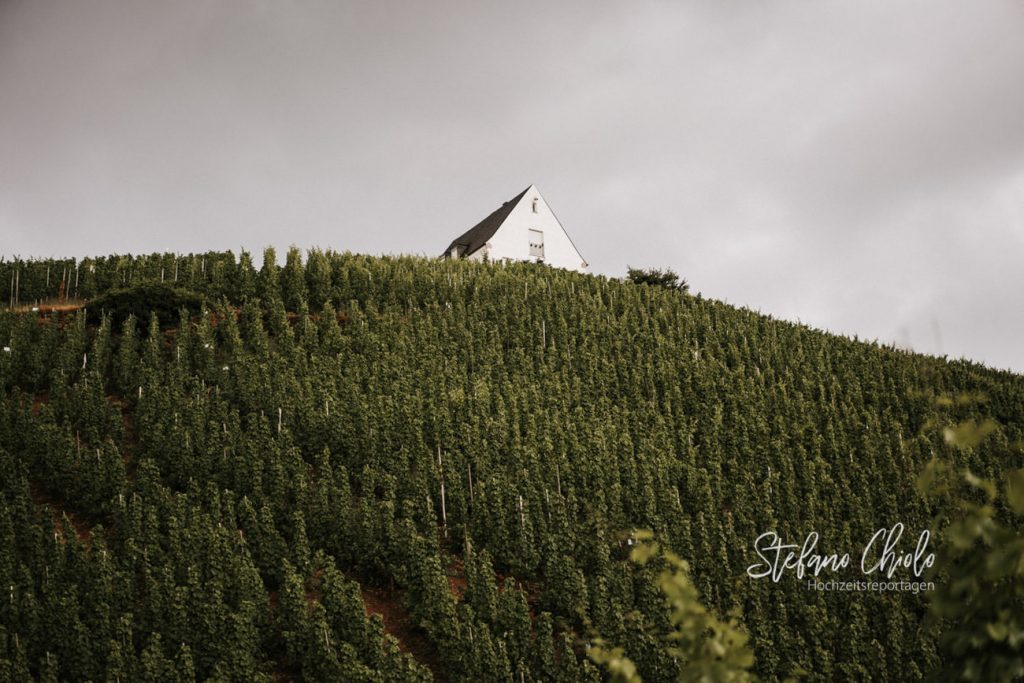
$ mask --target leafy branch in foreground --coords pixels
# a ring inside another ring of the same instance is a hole
[[[654,541],[651,531],[635,531],[634,538],[640,543],[631,551],[630,560],[642,566],[658,556],[667,566],[657,576],[656,585],[664,595],[670,611],[669,618],[672,630],[663,637],[667,641],[666,652],[680,664],[678,682],[739,683],[759,680],[750,670],[754,663],[754,655],[748,643],[749,638],[738,621],[738,613],[732,613],[727,620],[720,620],[701,603],[699,594],[690,577],[688,563]],[[628,683],[641,682],[635,663],[626,656],[623,648],[610,646],[598,637],[588,651],[588,655],[593,661],[606,667],[613,681]]]
[[[942,625],[939,646],[943,662],[941,675],[944,680],[987,681],[1019,680],[1024,674],[1024,537],[1021,533],[1020,523],[1024,514],[1024,469],[1012,469],[1006,474],[1001,496],[997,484],[977,476],[966,468],[959,470],[948,461],[933,458],[920,474],[917,484],[920,493],[931,500],[947,503],[936,517],[935,527],[943,525],[935,572],[943,571],[930,598],[929,611],[931,618]],[[957,451],[968,453],[999,429],[993,420],[967,420],[942,430],[945,443]]]

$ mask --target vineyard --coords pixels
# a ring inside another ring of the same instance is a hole
[[[681,292],[527,264],[504,265],[292,250],[281,267],[270,249],[258,268],[246,252],[0,262],[0,282],[11,294],[0,314],[0,681],[600,681],[608,675],[587,656],[587,643],[599,636],[625,649],[646,681],[675,681],[680,666],[657,636],[669,626],[664,600],[652,580],[659,567],[628,562],[631,529],[646,528],[688,562],[701,599],[719,615],[738,609],[756,655],[755,672],[771,681],[805,670],[808,680],[918,680],[938,667],[937,633],[925,625],[926,596],[912,592],[812,592],[793,576],[775,583],[747,577],[755,537],[770,529],[791,540],[817,530],[825,547],[857,549],[882,525],[927,528],[934,512],[915,490],[916,476],[944,443],[932,424],[945,418],[939,396],[983,396],[961,413],[994,418],[1001,426],[983,445],[956,453],[957,463],[994,479],[1010,464],[999,454],[1024,437],[1024,379],[1019,375],[844,338]]]

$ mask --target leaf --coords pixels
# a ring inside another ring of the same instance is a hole
[[[988,634],[993,640],[1000,641],[1004,640],[1008,634],[1008,630],[1006,624],[1001,622],[991,622],[986,625],[986,630]]]
[[[630,558],[634,563],[642,565],[646,564],[650,559],[652,557],[657,554],[659,547],[657,543],[645,543],[638,546],[634,547],[630,554]]]
[[[985,492],[989,500],[992,500],[996,495],[996,486],[991,482],[978,477],[968,470],[964,470],[964,477],[968,484]]]
[[[1009,472],[1007,479],[1006,490],[1006,496],[1008,504],[1016,515],[1024,515],[1024,469],[1017,469]]]
[[[916,488],[919,494],[923,496],[933,495],[941,492],[945,487],[940,487],[936,486],[948,473],[950,468],[948,464],[933,457],[922,470],[918,476],[915,483]]]
[[[974,448],[996,429],[997,425],[993,419],[986,419],[980,423],[970,420],[962,422],[954,427],[946,427],[943,432],[946,443],[952,446],[964,449]]]
[[[966,520],[962,520],[953,523],[948,528],[946,534],[946,539],[953,547],[962,550],[972,547],[978,535],[976,525]]]
[[[680,568],[688,571],[688,567],[687,563],[674,553],[668,550],[664,550],[663,556],[667,563],[674,568]]]

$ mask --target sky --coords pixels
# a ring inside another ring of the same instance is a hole
[[[705,296],[847,335],[1024,372],[1024,2],[1012,1],[781,1],[429,3],[249,0],[154,2],[0,0],[0,256],[42,257],[244,248],[258,254],[266,245],[435,256],[456,236],[535,182],[595,272],[620,277],[628,267],[672,267]]]

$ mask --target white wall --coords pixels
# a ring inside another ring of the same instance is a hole
[[[471,256],[482,259],[485,250],[489,259],[493,261],[505,259],[534,261],[538,259],[530,255],[529,244],[529,229],[542,230],[544,237],[544,263],[556,267],[587,273],[587,265],[535,186],[531,186],[497,231],[485,246]],[[533,210],[534,198],[537,200],[537,214]]]

